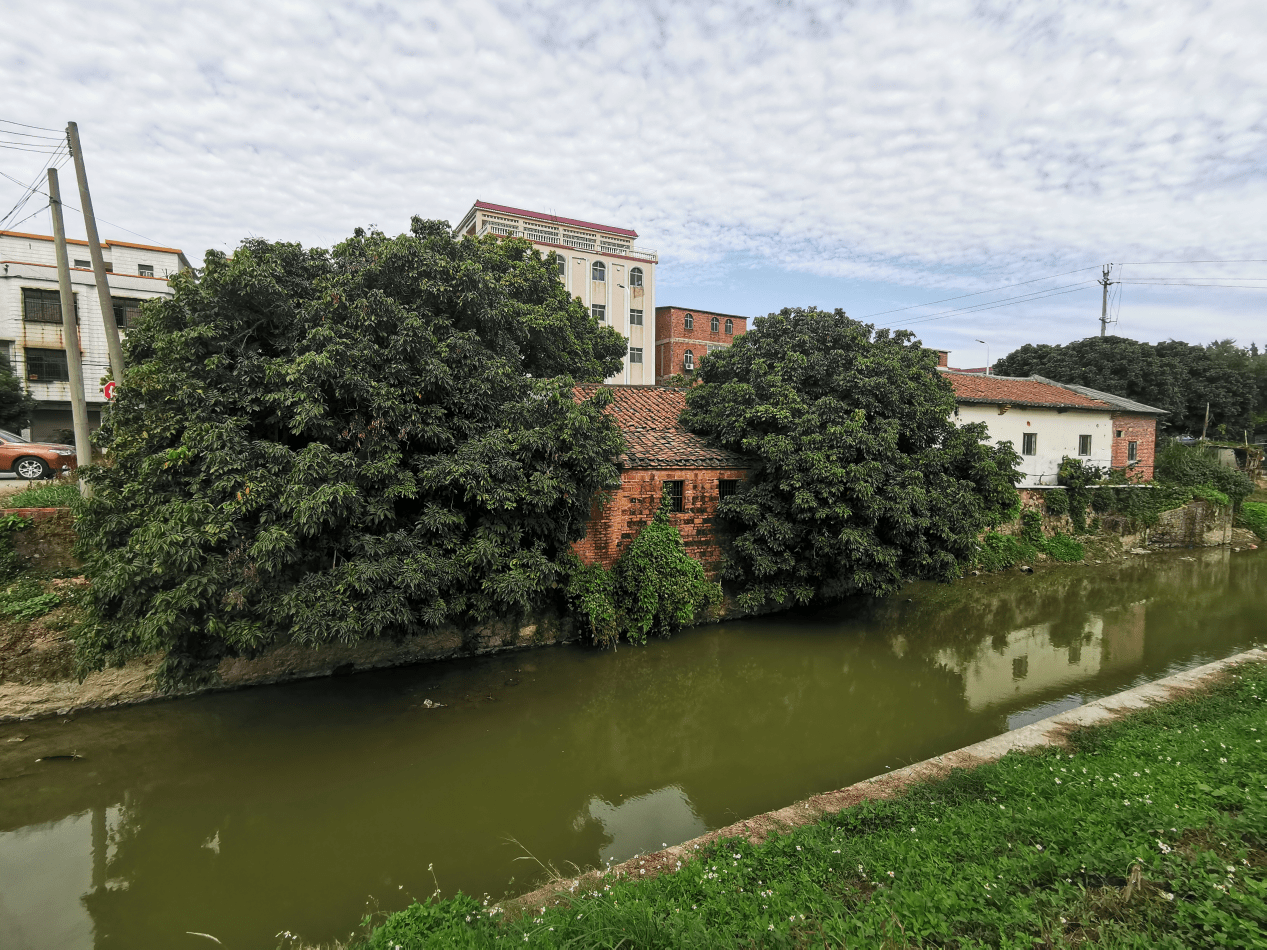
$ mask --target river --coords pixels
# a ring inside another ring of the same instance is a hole
[[[395,910],[434,891],[500,895],[527,890],[549,865],[564,871],[616,861],[984,738],[1130,686],[1241,651],[1267,637],[1267,553],[1219,550],[1143,555],[1126,562],[972,578],[950,585],[914,584],[887,601],[856,601],[830,610],[725,623],[611,653],[574,645],[194,697],[0,727],[0,947],[37,950],[210,948],[212,935],[228,948],[273,948],[284,929],[315,942],[347,937],[366,912]]]

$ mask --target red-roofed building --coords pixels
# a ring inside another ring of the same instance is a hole
[[[610,568],[657,511],[666,485],[676,503],[672,521],[680,529],[688,554],[703,564],[710,577],[717,577],[723,557],[722,542],[715,520],[718,501],[735,490],[738,482],[746,478],[751,463],[746,457],[718,447],[687,430],[677,421],[686,404],[683,390],[650,386],[610,386],[614,401],[604,410],[622,430],[627,448],[617,461],[621,483],[595,502],[585,537],[573,545],[577,554],[585,563],[600,563]],[[590,399],[599,386],[578,386],[574,392],[578,400]]]
[[[1039,377],[1013,378],[943,370],[954,388],[957,403],[956,418],[960,423],[985,422],[993,441],[1010,441],[1022,457],[1020,468],[1025,474],[1021,487],[1057,484],[1057,476],[1063,458],[1078,458],[1091,465],[1106,468],[1128,468],[1140,481],[1152,479],[1157,420],[1165,411],[1110,394]]]
[[[454,238],[490,236],[525,238],[544,254],[556,253],[560,278],[571,294],[588,306],[594,319],[618,330],[628,341],[629,351],[621,370],[606,382],[614,384],[650,384],[656,381],[652,361],[655,338],[655,265],[658,260],[657,252],[633,246],[638,233],[634,230],[477,200],[454,230]]]

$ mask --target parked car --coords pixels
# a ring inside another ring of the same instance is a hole
[[[62,471],[75,468],[77,464],[76,453],[73,447],[64,444],[29,441],[14,433],[0,428],[0,471],[11,471],[25,479],[36,479],[49,478]]]

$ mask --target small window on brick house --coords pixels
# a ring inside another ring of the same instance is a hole
[[[663,492],[667,494],[670,505],[670,510],[674,512],[684,512],[684,481],[680,480],[663,481]]]
[[[694,353],[690,350],[686,350],[684,354],[683,363],[684,370],[689,372],[694,370]]]
[[[1127,447],[1127,458],[1128,462],[1136,462],[1138,459],[1138,442],[1134,441],[1129,441]]]
[[[737,480],[733,479],[718,479],[718,490],[719,498],[727,498],[736,494],[737,490]]]
[[[1022,454],[1029,456],[1036,455],[1036,448],[1037,438],[1036,433],[1024,433],[1022,441]]]
[[[1092,435],[1079,435],[1079,446],[1078,451],[1080,456],[1091,456]]]
[[[720,327],[720,322],[718,317],[715,316],[711,318],[710,326],[711,332],[715,333],[719,331]]]
[[[1119,439],[1123,437],[1125,431],[1121,430],[1116,430],[1116,434],[1115,437]]]
[[[692,313],[686,313],[684,316],[684,328],[688,330],[693,329],[694,323],[694,319]]]
[[[728,318],[725,322],[725,330],[726,334],[733,335],[734,329],[734,324],[733,319]]]

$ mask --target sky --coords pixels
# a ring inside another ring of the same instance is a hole
[[[1256,0],[830,2],[588,2],[468,0],[445,3],[77,3],[0,0],[0,172],[25,184],[38,176],[66,121],[78,122],[102,237],[181,247],[197,265],[208,247],[228,251],[247,235],[329,246],[363,225],[400,233],[414,214],[457,222],[476,198],[638,230],[640,246],[658,251],[657,302],[755,316],[787,306],[837,307],[877,325],[911,329],[928,345],[951,350],[951,365],[978,366],[1025,343],[1062,343],[1100,332],[1101,267],[1112,262],[1111,331],[1140,340],[1267,339],[1267,3]],[[38,194],[2,227],[51,233]],[[0,176],[0,215],[22,198],[23,187]],[[73,201],[73,169],[64,165],[63,190]],[[82,237],[82,221],[71,213],[67,230]]]

